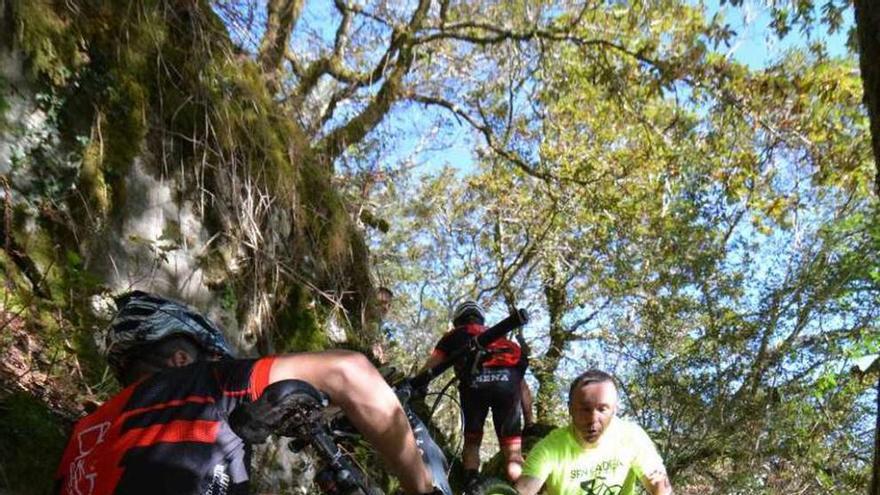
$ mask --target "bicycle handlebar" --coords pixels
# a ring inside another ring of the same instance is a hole
[[[309,383],[298,379],[290,379],[276,382],[268,386],[258,400],[236,407],[229,416],[230,427],[236,434],[247,442],[254,444],[263,443],[272,434],[291,437],[295,436],[298,428],[311,422],[329,403],[328,398]]]

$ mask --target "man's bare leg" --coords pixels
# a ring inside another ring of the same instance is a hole
[[[465,471],[478,471],[480,467],[480,449],[482,437],[474,435],[466,435],[465,436],[462,455],[462,465]]]
[[[517,441],[518,442],[510,442],[501,446],[502,452],[506,461],[506,473],[508,478],[512,483],[516,483],[522,473],[523,461],[521,442]]]
[[[348,351],[327,351],[318,353],[307,353],[278,356],[272,367],[269,379],[270,383],[286,379],[300,379],[308,382],[328,395],[332,403],[342,408],[347,417],[376,449],[399,480],[404,491],[411,494],[428,493],[433,490],[432,476],[422,460],[412,431],[397,397],[375,368],[363,355]]]

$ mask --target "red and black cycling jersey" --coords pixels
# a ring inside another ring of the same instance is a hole
[[[483,368],[518,368],[524,373],[528,363],[526,358],[518,344],[506,338],[499,338],[487,346],[485,353],[478,365]],[[473,337],[485,331],[488,327],[475,323],[460,326],[448,332],[440,339],[432,353],[434,357],[444,358],[455,351],[468,345]],[[467,379],[467,367],[470,363],[461,362],[456,364],[455,368],[456,374],[460,379]]]
[[[459,394],[464,417],[464,425],[465,435],[469,437],[481,437],[488,412],[492,412],[497,437],[502,445],[517,444],[521,441],[521,384],[529,362],[518,344],[506,338],[500,338],[488,345],[480,358],[472,356],[455,364],[456,375],[459,379]],[[442,359],[459,349],[468,345],[473,337],[485,331],[487,327],[479,324],[468,324],[456,328],[444,335],[435,347],[432,356]]]
[[[259,360],[234,360],[198,362],[186,367],[164,370],[126,388],[76,424],[56,474],[56,492],[65,495],[158,494],[227,495],[248,492],[249,455],[243,441],[232,432],[227,422],[228,415],[240,403],[256,400],[267,385],[272,357]]]

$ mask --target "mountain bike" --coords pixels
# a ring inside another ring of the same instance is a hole
[[[229,422],[234,432],[246,442],[253,444],[264,443],[271,434],[289,438],[288,446],[294,453],[309,447],[319,460],[319,467],[315,476],[315,482],[323,493],[329,495],[385,495],[378,485],[356,461],[353,455],[344,446],[360,435],[342,416],[329,414],[329,401],[326,395],[305,381],[295,379],[279,381],[268,386],[257,401],[237,407],[230,416]],[[425,463],[432,472],[435,487],[445,495],[453,495],[448,479],[448,462],[443,452],[430,435],[424,423],[410,406],[410,401],[435,378],[454,365],[457,361],[483,349],[497,339],[528,322],[528,313],[521,309],[473,338],[468,346],[450,354],[443,362],[413,377],[402,381],[393,387],[405,411]],[[517,493],[503,482],[485,480],[468,493],[475,495],[507,495]]]

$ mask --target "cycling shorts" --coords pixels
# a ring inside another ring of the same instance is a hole
[[[465,436],[469,438],[482,438],[484,423],[491,408],[496,434],[501,445],[520,443],[522,430],[521,415],[521,391],[522,371],[517,368],[505,368],[483,367],[479,373],[471,378],[469,384],[462,385],[459,389],[465,425]]]

